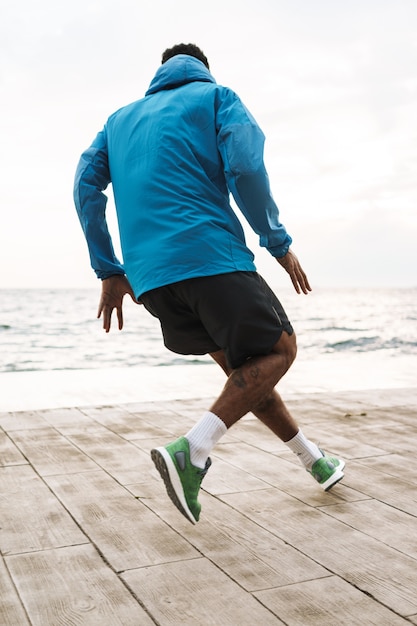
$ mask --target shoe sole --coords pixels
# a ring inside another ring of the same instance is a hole
[[[345,466],[345,461],[341,460],[336,470],[328,480],[321,484],[321,485],[325,492],[329,491],[330,489],[343,479],[344,475],[343,470]]]
[[[162,447],[151,450],[151,457],[165,485],[168,496],[176,507],[192,524],[196,524],[196,520],[188,506],[184,494],[184,492],[181,481],[176,468],[168,451],[165,448]]]

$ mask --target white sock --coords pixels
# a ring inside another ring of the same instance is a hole
[[[223,421],[214,414],[208,411],[203,416],[200,420],[185,436],[189,443],[190,449],[190,457],[192,465],[200,468],[204,468],[208,457],[213,447],[226,432],[227,428]]]
[[[290,440],[285,443],[299,458],[303,465],[310,470],[315,461],[323,457],[322,453],[319,449],[317,445],[312,442],[305,437],[300,429],[297,434]]]

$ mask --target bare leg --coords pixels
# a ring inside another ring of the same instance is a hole
[[[229,377],[221,395],[209,409],[222,420],[228,428],[236,422],[247,413],[251,412],[276,434],[283,441],[287,441],[293,438],[299,431],[299,427],[288,411],[279,394],[275,391],[274,387],[290,367],[296,355],[296,344],[295,333],[291,336],[283,332],[280,339],[275,345],[272,353],[266,356],[255,357],[248,360],[239,368],[232,370],[228,365],[223,351],[212,353],[211,357],[219,364]]]
[[[301,462],[326,491],[343,478],[344,461],[333,457],[324,456],[320,449],[306,438],[288,411],[280,396],[275,390],[275,386],[290,367],[296,355],[296,337],[283,332],[270,354],[249,359],[240,367],[235,369],[229,368],[223,350],[211,354],[212,358],[223,368],[228,378],[223,390],[211,407],[187,434],[163,448],[157,448],[151,451],[152,458],[166,485],[168,494],[175,505],[193,524],[199,519],[201,506],[197,499],[202,479],[210,464],[209,453],[224,434],[226,430],[247,413],[251,411],[284,442],[299,458]],[[190,461],[189,466],[181,467],[176,455],[186,456],[188,450]],[[189,483],[183,482],[182,476],[187,476]]]

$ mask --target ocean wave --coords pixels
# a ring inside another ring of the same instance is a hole
[[[314,329],[314,332],[349,332],[349,333],[353,332],[357,333],[358,332],[365,332],[370,329],[357,327],[350,326],[352,327],[344,326],[324,326],[317,329]]]
[[[170,352],[164,347],[159,322],[142,308],[126,301],[123,332],[119,332],[114,324],[110,333],[104,333],[101,320],[96,320],[97,294],[95,290],[43,290],[29,299],[26,292],[15,290],[0,290],[0,372],[48,370],[95,369],[118,367],[186,365],[211,362],[209,357],[183,357]],[[338,291],[333,290],[322,291],[307,301],[288,291],[288,312],[295,328],[299,348],[298,359],[330,358],[332,354],[347,360],[350,354],[368,353],[380,359],[406,355],[417,355],[417,303],[416,292],[395,289],[369,292],[365,290]]]
[[[408,341],[395,337],[387,339],[384,339],[379,336],[363,336],[354,339],[350,339],[333,342],[329,342],[325,344],[324,349],[327,352],[351,351],[356,352],[362,352],[379,351],[383,350],[390,351],[397,351],[402,354],[412,354],[417,353],[417,341]]]

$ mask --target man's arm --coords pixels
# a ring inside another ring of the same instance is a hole
[[[296,256],[290,249],[292,239],[279,219],[279,210],[272,197],[268,177],[263,160],[264,136],[257,123],[238,98],[232,91],[226,90],[226,95],[220,104],[217,111],[218,145],[223,162],[228,186],[239,208],[254,231],[259,235],[260,245],[268,250],[288,273],[296,292],[307,294],[311,289],[307,277]]]
[[[103,192],[111,181],[108,163],[106,133],[104,129],[97,136],[93,143],[82,155],[77,168],[74,185],[74,199],[76,208],[89,250],[91,265],[98,278],[104,279],[117,274],[123,275],[124,271],[122,265],[116,257],[105,217],[107,198]]]
[[[273,257],[282,257],[287,253],[292,241],[284,226],[280,223],[278,208],[274,201],[270,190],[269,179],[263,161],[264,135],[255,120],[234,92],[226,89],[217,110],[218,147],[223,161],[225,174],[228,186],[239,208],[254,231],[259,237],[260,245],[268,249]]]
[[[122,306],[124,295],[129,294],[136,303],[133,291],[124,273],[124,269],[116,257],[105,217],[107,198],[103,192],[111,181],[108,164],[106,134],[104,130],[99,133],[91,146],[82,155],[76,172],[74,188],[74,199],[77,211],[89,250],[91,265],[98,278],[102,279],[102,290],[97,314],[98,318],[103,317],[103,327],[106,332],[110,332],[112,311],[116,308],[119,329],[123,329],[123,317]]]

